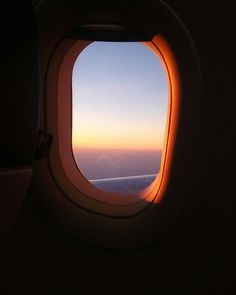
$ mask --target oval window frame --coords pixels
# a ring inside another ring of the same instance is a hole
[[[49,163],[55,179],[60,186],[65,195],[75,204],[87,208],[94,208],[94,200],[96,203],[96,212],[112,216],[128,216],[136,214],[144,209],[153,202],[159,203],[163,196],[159,194],[164,175],[169,134],[170,130],[173,88],[173,72],[176,72],[176,66],[174,63],[173,53],[165,40],[162,36],[155,36],[151,42],[142,42],[155,53],[162,63],[164,69],[168,78],[168,106],[167,123],[160,170],[159,175],[153,183],[144,191],[142,195],[127,195],[124,199],[124,196],[100,190],[91,184],[78,169],[74,159],[71,142],[72,134],[72,74],[75,61],[79,55],[92,41],[78,40],[71,38],[66,38],[62,40],[55,50],[49,64],[46,81],[46,100],[48,101],[46,117],[47,117],[47,130],[54,135],[54,144],[51,152],[49,156]],[[171,64],[163,58],[167,56],[167,50],[169,55],[171,55]],[[57,114],[54,118],[49,118],[56,106]],[[162,53],[164,47],[165,54]],[[110,207],[107,211],[106,207]]]
[[[120,249],[135,248],[147,245],[163,236],[180,215],[189,191],[200,181],[193,179],[192,161],[185,161],[183,166],[179,164],[185,148],[188,136],[198,130],[199,122],[198,114],[201,107],[201,79],[198,58],[194,44],[184,26],[172,10],[163,1],[157,2],[153,8],[148,7],[148,19],[143,13],[143,9],[135,11],[127,6],[127,10],[120,14],[112,8],[106,10],[102,15],[102,22],[106,18],[110,21],[118,15],[121,20],[125,20],[149,33],[149,36],[155,36],[152,41],[157,42],[168,64],[168,69],[173,79],[172,91],[171,119],[169,128],[168,147],[165,157],[165,166],[163,179],[156,199],[152,202],[140,202],[134,205],[112,205],[89,198],[81,198],[79,204],[70,198],[72,183],[68,186],[64,175],[54,175],[57,164],[52,162],[58,155],[54,155],[58,142],[56,110],[57,106],[50,101],[56,97],[55,91],[48,91],[46,86],[52,58],[57,47],[69,32],[78,25],[78,12],[87,23],[90,18],[82,8],[77,10],[69,8],[70,4],[77,5],[77,1],[71,0],[64,18],[60,17],[64,14],[64,7],[55,15],[55,8],[51,16],[50,22],[44,25],[45,20],[42,11],[47,10],[47,5],[43,6],[41,12],[39,8],[39,19],[43,24],[41,28],[42,50],[43,103],[42,118],[40,126],[53,136],[54,141],[49,158],[40,161],[35,165],[36,170],[31,187],[38,202],[50,218],[68,232],[87,242],[105,247]],[[187,145],[187,158],[192,160],[196,150],[196,144]],[[57,81],[58,68],[54,68],[53,84]],[[98,18],[97,23],[101,19],[96,11]]]

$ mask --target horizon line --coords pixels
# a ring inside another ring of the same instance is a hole
[[[72,149],[73,151],[78,150],[95,150],[99,151],[101,150],[114,151],[112,150],[116,151],[118,150],[121,151],[157,151],[162,152],[163,148],[118,148],[120,147],[115,148],[103,147],[105,148],[99,147],[77,147],[79,146],[73,147],[73,145],[72,144]]]

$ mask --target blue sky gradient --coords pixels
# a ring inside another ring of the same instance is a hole
[[[114,148],[114,141],[122,140],[118,147],[131,148],[139,147],[136,136],[140,141],[140,148],[161,148],[162,146],[166,123],[167,109],[168,86],[166,75],[159,59],[148,47],[143,44],[135,42],[93,42],[80,54],[75,63],[73,73],[73,138],[74,146],[94,148],[98,147],[101,143],[96,142],[99,136],[104,143],[104,148],[109,148],[111,142],[111,148]],[[132,144],[132,140],[128,140],[129,137],[134,139]],[[116,139],[112,136],[117,133]],[[94,136],[94,142],[91,138]],[[97,131],[97,138],[95,135]]]

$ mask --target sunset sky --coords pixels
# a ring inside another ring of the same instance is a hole
[[[166,122],[168,102],[168,88],[166,75],[160,62],[156,55],[146,46],[140,43],[103,42],[92,42],[79,56],[74,64],[72,85],[73,123],[72,121],[73,148],[120,149],[140,149],[145,150],[154,149],[162,149]]]

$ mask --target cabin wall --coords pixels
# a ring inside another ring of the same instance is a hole
[[[0,286],[3,290],[2,294],[76,294],[134,294],[138,292],[146,294],[175,294],[182,292],[189,294],[235,294],[236,290],[236,250],[235,226],[236,222],[236,194],[234,182],[236,165],[235,156],[236,147],[234,114],[235,86],[235,31],[236,25],[232,3],[217,1],[207,1],[167,0],[185,24],[195,44],[199,57],[202,76],[202,90],[203,102],[201,110],[200,142],[196,156],[198,165],[192,168],[199,170],[199,185],[195,191],[190,191],[180,218],[169,232],[160,240],[146,248],[132,251],[118,251],[100,248],[85,243],[64,232],[49,220],[37,205],[32,195],[27,196],[10,237],[1,252],[3,282]]]

